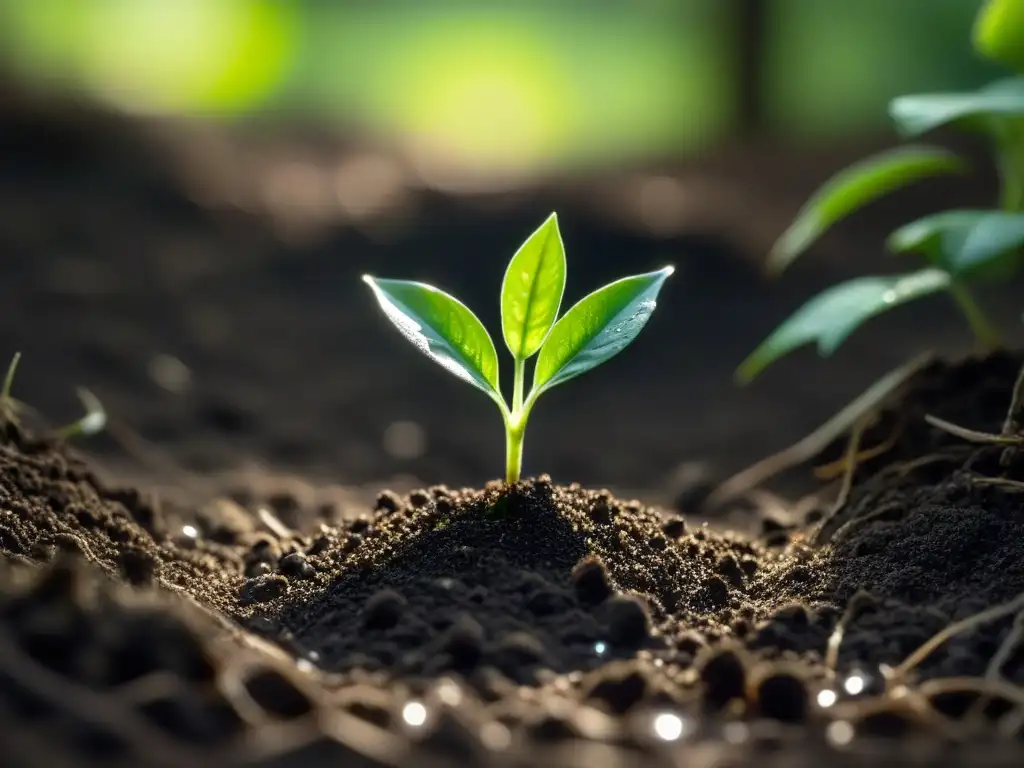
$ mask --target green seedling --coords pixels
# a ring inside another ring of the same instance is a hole
[[[90,437],[103,431],[106,427],[108,418],[105,410],[100,400],[90,390],[79,387],[77,391],[77,395],[85,411],[82,417],[75,421],[56,430],[57,437],[64,439],[70,439],[76,437]]]
[[[896,254],[915,253],[926,262],[917,270],[896,275],[861,277],[836,285],[810,300],[780,326],[738,367],[737,379],[748,383],[773,362],[804,344],[816,343],[820,356],[828,356],[866,320],[908,301],[943,291],[952,297],[982,349],[999,347],[1000,336],[974,299],[970,285],[985,279],[1010,276],[1021,267],[1021,247],[1024,243],[1024,75],[999,80],[972,92],[897,96],[890,104],[889,114],[900,137],[911,139],[946,125],[988,137],[1000,175],[999,206],[990,210],[953,210],[927,216],[898,228],[886,241],[887,248]],[[839,172],[811,197],[770,252],[766,267],[773,276],[782,273],[834,224],[884,195],[923,179],[964,172],[964,164],[947,150],[923,145],[907,145],[873,155]],[[972,36],[977,52],[1024,71],[1024,7],[1019,0],[991,0],[979,13]]]
[[[2,386],[0,386],[0,421],[4,422],[16,420],[20,404],[11,397],[11,393],[14,379],[21,356],[21,352],[15,352],[9,364],[3,380]]]
[[[674,270],[671,266],[652,272],[626,277],[609,284],[586,296],[558,318],[566,280],[566,258],[556,215],[552,214],[516,251],[506,269],[500,299],[503,336],[515,363],[511,407],[500,393],[498,357],[490,334],[472,311],[452,296],[428,284],[363,276],[387,317],[411,343],[448,371],[487,394],[500,409],[506,432],[506,481],[511,485],[520,479],[524,435],[529,415],[538,398],[545,392],[600,365],[619,353],[635,339],[652,315],[661,286]],[[537,354],[530,391],[525,391],[526,361]]]
[[[100,433],[107,425],[107,414],[99,399],[91,392],[84,388],[78,388],[77,395],[85,410],[85,414],[74,422],[56,429],[53,434],[60,439],[68,439],[76,437],[88,437]],[[22,353],[16,352],[12,357],[0,386],[0,422],[17,422],[22,412],[30,409],[26,404],[13,398],[11,393],[15,376]]]

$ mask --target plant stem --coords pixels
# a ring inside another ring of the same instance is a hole
[[[523,443],[525,428],[525,423],[518,423],[511,420],[506,426],[506,483],[512,485],[518,482],[521,474]]]
[[[997,349],[1001,346],[1000,334],[978,305],[973,296],[963,284],[954,280],[950,285],[950,292],[967,321],[977,343],[986,351]]]
[[[525,360],[516,358],[514,365],[514,387],[512,405],[512,413],[517,414],[522,410],[524,394],[525,364]]]
[[[1024,209],[1024,129],[1020,119],[1004,118],[997,127],[996,132],[998,149],[996,158],[1000,179],[1000,206],[1004,211],[1016,212]]]
[[[521,472],[523,445],[526,423],[535,398],[533,394],[524,401],[525,371],[525,359],[516,358],[515,362],[514,375],[514,386],[511,412],[505,412],[506,447],[506,482],[511,485],[519,481]]]
[[[506,419],[506,482],[510,485],[515,484],[520,479],[526,415],[523,411],[525,368],[525,360],[516,358],[514,365],[514,386],[511,412]]]
[[[0,405],[6,402],[10,397],[13,381],[21,356],[21,352],[15,352],[9,365],[0,390]]]

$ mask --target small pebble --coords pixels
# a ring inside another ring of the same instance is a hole
[[[616,596],[606,602],[604,608],[608,637],[613,644],[625,648],[634,648],[640,646],[650,635],[650,618],[646,607],[637,598],[626,596]]]
[[[415,490],[409,494],[409,503],[415,508],[421,508],[427,506],[432,501],[431,496],[427,491],[421,490]]]
[[[779,671],[768,675],[759,682],[756,688],[756,698],[759,713],[764,717],[782,722],[795,723],[802,722],[806,717],[809,710],[809,697],[806,682],[791,672]]]
[[[460,671],[470,671],[477,666],[483,655],[484,630],[480,624],[469,615],[463,614],[445,631],[442,641],[442,648],[450,655],[453,668]]]
[[[399,511],[402,507],[402,503],[400,497],[392,491],[386,490],[378,495],[375,505],[375,509],[382,512],[393,513]]]
[[[580,561],[574,568],[571,575],[571,580],[577,597],[583,605],[597,605],[612,596],[613,592],[609,579],[608,573],[602,561],[597,556],[588,556]]]
[[[643,700],[648,691],[648,682],[644,675],[630,664],[629,666],[613,666],[599,670],[590,680],[584,682],[583,689],[585,698],[601,702],[616,714],[623,715]]]
[[[368,629],[388,629],[398,623],[407,606],[407,601],[402,595],[392,590],[386,589],[377,592],[366,601],[363,610],[363,626]]]
[[[662,529],[665,536],[671,539],[675,539],[685,535],[687,529],[684,517],[675,517],[668,520],[662,525]]]
[[[700,677],[704,687],[704,701],[712,709],[723,709],[732,699],[740,699],[744,697],[747,675],[747,666],[745,660],[737,651],[730,649],[719,649],[712,652],[698,663]]]
[[[610,508],[607,502],[603,500],[598,500],[595,504],[589,511],[589,515],[594,522],[600,524],[607,524],[611,521],[612,513]]]
[[[294,552],[283,557],[280,563],[280,568],[281,572],[290,577],[300,579],[309,579],[315,576],[315,570],[301,553]]]

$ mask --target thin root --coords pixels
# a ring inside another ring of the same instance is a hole
[[[864,590],[860,590],[854,594],[842,616],[830,636],[827,645],[825,664],[828,670],[834,675],[836,671],[841,644],[847,627],[861,610],[867,605],[874,604],[876,600],[872,594]]]
[[[835,501],[829,515],[831,517],[838,513],[845,505],[853,485],[853,479],[858,466],[859,446],[868,420],[864,420],[857,423],[853,426],[843,461],[845,465],[838,497]]]
[[[846,432],[855,424],[876,411],[902,388],[907,382],[934,358],[931,352],[920,355],[885,375],[811,434],[784,450],[760,461],[726,480],[711,493],[707,500],[708,507],[713,508],[744,494],[780,473],[809,461]]]
[[[961,455],[952,455],[949,453],[932,453],[892,467],[892,472],[895,473],[896,477],[902,479],[912,472],[923,467],[936,463],[949,462],[960,459]]]
[[[1024,593],[1021,593],[1011,601],[989,608],[957,622],[952,623],[934,635],[911,654],[899,665],[894,669],[891,678],[891,682],[903,682],[911,671],[918,666],[933,652],[948,640],[955,636],[984,624],[1014,613],[1024,608]]]
[[[1015,382],[1011,398],[1011,402],[1009,406],[1002,430],[1003,436],[1011,436],[1017,434],[1020,430],[1021,425],[1019,417],[1024,413],[1024,365],[1022,365]]]
[[[922,682],[916,689],[919,694],[929,698],[944,694],[955,693],[978,693],[985,699],[1000,698],[1024,706],[1024,690],[1004,680],[962,676],[963,677],[936,678]]]
[[[278,538],[284,540],[288,539],[294,536],[295,532],[286,525],[265,506],[261,506],[257,511],[257,517],[264,526]]]
[[[815,538],[816,543],[822,543],[822,533],[831,525],[845,505],[848,500],[857,466],[857,459],[859,444],[867,421],[856,423],[852,429],[848,445],[843,460],[845,464],[845,473],[842,478],[841,486],[838,495],[828,512],[819,524]]]
[[[895,446],[900,436],[903,432],[904,427],[902,420],[885,440],[875,446],[861,450],[853,457],[854,464],[859,465],[885,454]],[[845,456],[833,462],[816,468],[814,472],[816,478],[823,480],[830,480],[841,476],[847,471],[849,457]],[[864,429],[869,427],[872,423],[864,423]]]
[[[1024,492],[1024,482],[1006,478],[973,475],[968,479],[972,484],[986,486],[992,486],[997,487],[1008,492],[1019,493]]]
[[[999,435],[972,430],[952,423],[926,413],[924,418],[932,426],[972,443],[1011,445],[1017,446],[1024,444],[1024,437],[1017,435]]]

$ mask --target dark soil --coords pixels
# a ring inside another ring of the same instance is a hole
[[[710,481],[801,436],[872,379],[933,337],[954,351],[967,337],[944,307],[922,303],[866,329],[812,375],[794,376],[788,362],[746,392],[725,387],[734,365],[800,299],[841,274],[801,272],[766,291],[754,260],[739,256],[727,238],[691,234],[656,237],[619,228],[562,191],[475,206],[428,191],[408,198],[391,220],[284,235],[249,210],[205,208],[187,195],[124,126],[101,124],[84,133],[49,122],[0,121],[0,349],[26,352],[14,392],[57,422],[72,419],[73,385],[89,385],[112,411],[111,431],[77,450],[6,423],[0,433],[0,734],[4,765],[519,766],[698,765],[1021,765],[1010,740],[956,730],[975,705],[988,729],[1009,710],[1004,694],[980,705],[964,693],[915,699],[917,682],[983,674],[1002,648],[1001,676],[1024,685],[1021,652],[1011,646],[1012,614],[954,637],[913,669],[906,697],[879,697],[883,674],[945,625],[1024,592],[1023,496],[1011,488],[979,484],[976,475],[1024,480],[1023,458],[1000,464],[1003,448],[968,444],[923,422],[927,412],[976,430],[999,431],[1020,358],[1003,356],[929,368],[864,437],[865,448],[898,436],[888,451],[859,465],[849,497],[834,516],[825,502],[793,522],[747,504],[723,510],[700,509]],[[580,254],[572,285],[578,294],[624,272],[677,260],[681,277],[638,344],[631,364],[614,364],[553,398],[531,428],[527,462],[587,488],[536,477],[518,486],[463,489],[501,466],[499,424],[491,405],[418,360],[378,322],[355,276],[364,269],[438,281],[483,311],[493,303],[501,270],[480,254],[500,254],[552,209],[567,209],[565,232]],[[427,445],[418,455],[388,453],[380,434],[399,419],[420,425]],[[830,635],[849,611],[835,679],[823,663]],[[658,714],[682,728],[681,745],[665,745],[651,734]],[[855,672],[866,680],[864,694],[845,695],[840,684]],[[422,728],[406,724],[409,703],[424,705]],[[449,482],[412,492],[409,476]],[[836,707],[818,707],[822,688],[839,692]],[[711,463],[710,477],[691,472],[690,460]],[[263,467],[297,474],[280,481]]]
[[[867,437],[902,425],[890,451],[861,466],[846,504],[835,514],[790,527],[773,522],[754,538],[696,523],[632,501],[539,478],[508,489],[498,482],[481,490],[433,487],[401,496],[385,491],[372,510],[339,525],[315,524],[319,509],[297,509],[298,531],[225,499],[199,510],[160,508],[133,491],[107,485],[61,444],[32,438],[8,424],[0,450],[0,543],[7,558],[0,637],[6,729],[17,722],[17,745],[32,754],[162,759],[166,764],[207,755],[262,764],[290,755],[299,766],[307,749],[382,764],[516,764],[583,737],[661,758],[649,728],[656,712],[676,712],[695,726],[684,742],[761,760],[769,746],[790,757],[865,754],[828,743],[831,711],[817,706],[819,690],[835,689],[858,746],[878,737],[932,733],[940,713],[961,724],[976,697],[958,689],[909,708],[906,698],[882,698],[882,665],[894,667],[944,626],[1024,593],[1024,497],[1014,490],[977,484],[976,476],[1024,477],[1019,457],[1000,465],[1001,447],[971,445],[923,422],[925,412],[983,431],[999,431],[1020,359],[1001,355],[927,368]],[[907,677],[911,688],[924,679],[982,676],[1016,621],[1012,614],[952,638]],[[827,643],[840,617],[861,591],[841,645],[836,682],[822,665]],[[985,703],[979,739],[1015,713],[1004,696]],[[1011,646],[998,673],[1014,686],[1024,684],[1021,651]],[[425,702],[425,735],[403,723],[408,702]],[[850,674],[863,675],[866,690],[849,696],[839,687]],[[33,734],[45,741],[47,752],[31,753]],[[87,561],[123,585],[98,577]]]

